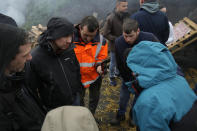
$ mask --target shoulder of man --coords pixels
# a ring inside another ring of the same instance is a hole
[[[120,45],[120,43],[125,42],[123,35],[119,36],[119,37],[115,39],[115,43],[116,47],[118,45]]]
[[[17,28],[17,24],[16,21],[12,18],[6,15],[0,13],[0,23],[11,24],[9,25],[16,26]]]
[[[112,12],[107,16],[106,20],[111,20],[112,21],[115,17],[116,16],[114,12]]]
[[[146,13],[144,11],[140,9],[141,10],[139,10],[133,14],[131,16],[132,19],[135,19],[137,17],[141,16],[141,15]]]
[[[36,58],[41,57],[45,54],[46,54],[45,51],[45,49],[44,49],[40,46],[39,45],[37,46],[33,49],[32,49],[31,53],[32,57],[32,60]]]
[[[141,31],[141,33],[142,39],[151,41],[155,42],[159,42],[158,38],[152,33],[148,32],[145,32]]]
[[[125,36],[121,35],[120,36],[116,38],[117,43],[118,42],[120,42],[124,41],[124,37]]]

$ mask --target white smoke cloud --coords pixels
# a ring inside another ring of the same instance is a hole
[[[32,3],[34,4],[31,6],[34,6],[32,11],[35,12],[34,10],[43,8],[43,12],[50,17],[57,16],[61,16],[69,18],[71,22],[79,22],[79,20],[85,16],[90,15],[94,12],[101,13],[104,17],[108,13],[112,11],[115,6],[116,0],[99,0],[99,2],[96,2],[96,0],[5,0],[1,0],[0,9],[0,13],[2,13],[11,17],[16,21],[19,26],[23,25],[25,23],[28,10]],[[37,14],[39,19],[40,19],[39,14]],[[59,7],[61,7],[61,11],[60,12]],[[31,4],[28,3],[32,2],[31,3]]]
[[[24,24],[25,20],[25,12],[27,5],[30,1],[31,0],[7,0],[5,1],[1,0],[0,11],[2,13],[11,17],[16,21],[19,26],[23,24]]]
[[[46,24],[48,20],[52,17],[56,16],[62,16],[68,18],[71,22],[76,23],[80,22],[80,21],[84,16],[91,15],[95,12],[96,12],[99,19],[104,19],[114,8],[116,4],[116,0],[1,0],[0,9],[0,13],[2,13],[11,17],[16,20],[17,24],[21,27],[26,21],[28,24],[28,26],[30,26],[41,23],[42,24]],[[196,0],[184,0],[180,2],[177,2],[181,0],[161,0],[159,1],[163,1],[168,8],[168,12],[170,19],[175,18],[174,22],[178,18],[175,16],[187,16],[187,15],[189,11],[194,9],[195,6],[195,9],[197,4]],[[139,1],[137,0],[128,0],[129,5],[129,9],[132,13],[138,10],[139,8]],[[174,6],[176,6],[176,11],[174,11]],[[184,4],[184,11],[182,8]]]

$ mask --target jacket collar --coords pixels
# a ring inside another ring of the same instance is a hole
[[[23,72],[18,72],[11,75],[7,76],[6,76],[2,79],[4,79],[3,82],[2,84],[1,82],[0,91],[5,92],[9,92],[14,91],[20,88],[21,88],[20,85],[22,83],[26,81],[24,81],[25,79],[24,75],[25,73]]]
[[[158,11],[159,11],[159,4],[156,2],[149,2],[151,3],[146,3],[142,4],[141,9],[143,9],[148,12],[150,13],[154,13]]]
[[[116,16],[122,21],[125,19],[130,17],[130,14],[127,12],[118,12],[114,10],[113,13],[114,11],[115,16]]]

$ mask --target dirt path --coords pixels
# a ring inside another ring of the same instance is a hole
[[[103,78],[103,81],[101,89],[101,94],[100,99],[96,112],[95,116],[100,122],[99,126],[100,130],[101,131],[134,131],[137,129],[129,127],[128,121],[129,117],[129,108],[127,110],[126,117],[126,121],[122,122],[120,126],[111,126],[109,123],[111,119],[115,116],[118,108],[119,97],[120,91],[119,93],[120,87],[120,83],[121,83],[120,79],[117,78],[117,82],[118,82],[117,86],[114,87],[109,85],[109,79],[107,75]],[[86,94],[85,102],[86,100],[86,106],[88,99]],[[130,103],[129,105],[128,107],[130,107]],[[88,95],[88,90],[87,93]]]

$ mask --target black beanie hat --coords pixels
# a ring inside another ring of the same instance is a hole
[[[17,27],[16,21],[12,18],[3,14],[0,13],[0,23],[8,24],[13,26]]]
[[[73,34],[74,30],[74,25],[65,18],[61,17],[53,17],[55,18],[51,18],[48,23],[47,26],[47,30],[48,34],[47,39],[50,40],[55,40],[59,38],[68,36]]]

